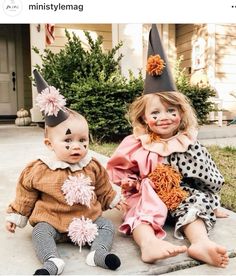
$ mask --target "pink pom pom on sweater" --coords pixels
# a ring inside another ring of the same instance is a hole
[[[71,206],[74,204],[81,204],[90,207],[90,202],[92,199],[94,195],[94,186],[91,186],[91,179],[82,174],[81,174],[77,176],[69,176],[67,180],[66,179],[62,187],[63,194],[65,195],[66,202]]]
[[[72,241],[80,247],[80,252],[81,252],[82,245],[83,246],[87,243],[90,245],[98,234],[98,230],[97,225],[93,223],[91,219],[87,218],[84,218],[83,216],[80,218],[74,218],[70,224],[68,228],[68,232],[69,231],[68,235]]]

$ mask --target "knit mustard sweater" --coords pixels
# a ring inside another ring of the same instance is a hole
[[[80,170],[72,172],[70,168],[52,170],[44,163],[40,160],[33,161],[24,169],[19,178],[16,190],[16,197],[13,203],[10,204],[7,211],[9,213],[16,213],[29,218],[29,222],[33,226],[37,223],[43,221],[49,223],[61,233],[67,232],[68,227],[73,218],[78,218],[82,216],[89,218],[93,221],[97,219],[102,213],[102,211],[108,209],[116,196],[116,194],[111,185],[106,171],[96,159],[92,158],[88,164]],[[64,182],[70,176],[77,176],[83,174],[91,179],[94,187],[94,196],[90,203],[90,207],[79,204],[75,204],[71,206],[66,202],[65,197],[61,189]]]

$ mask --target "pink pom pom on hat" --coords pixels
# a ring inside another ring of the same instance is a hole
[[[74,218],[70,224],[68,228],[68,236],[70,237],[71,241],[78,245],[80,247],[80,251],[81,253],[81,249],[87,242],[90,246],[98,234],[98,230],[97,225],[93,223],[91,219],[87,218],[83,218],[85,217],[83,216],[80,218]]]
[[[37,105],[43,113],[45,118],[45,122],[47,126],[53,127],[57,125],[66,120],[69,116],[69,114],[65,107],[66,101],[63,95],[61,95],[59,91],[54,87],[53,86],[49,86],[47,83],[36,69],[33,72],[38,92],[39,93],[36,99]]]

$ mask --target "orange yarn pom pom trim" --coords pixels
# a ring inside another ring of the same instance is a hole
[[[161,55],[154,55],[156,56],[150,55],[148,59],[146,69],[149,74],[153,76],[157,76],[162,74],[163,72],[164,67],[165,69],[165,64],[164,60],[159,56]]]
[[[188,192],[184,191],[180,186],[180,182],[182,177],[180,173],[175,170],[169,165],[163,164],[159,164],[155,170],[147,176],[152,182],[154,185],[154,189],[160,198],[166,205],[168,209],[172,211],[176,209],[181,202],[188,196]]]

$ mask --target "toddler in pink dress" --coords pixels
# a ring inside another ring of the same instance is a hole
[[[147,74],[145,82],[144,95],[135,100],[130,106],[129,115],[130,121],[133,127],[133,133],[123,140],[109,161],[107,167],[111,180],[121,186],[127,203],[127,208],[124,214],[124,221],[120,227],[120,231],[126,234],[132,234],[135,241],[140,247],[142,261],[151,263],[157,260],[175,256],[186,251],[193,258],[217,267],[226,267],[229,261],[226,248],[215,243],[209,239],[208,233],[214,226],[219,205],[219,192],[224,180],[206,149],[197,140],[197,120],[194,111],[186,97],[181,93],[176,91],[156,27],[153,24],[149,39]],[[177,246],[163,240],[166,234],[163,228],[168,211],[175,222],[174,236],[180,239],[187,237],[191,245],[188,249],[184,246]],[[219,216],[227,217],[224,213]]]

